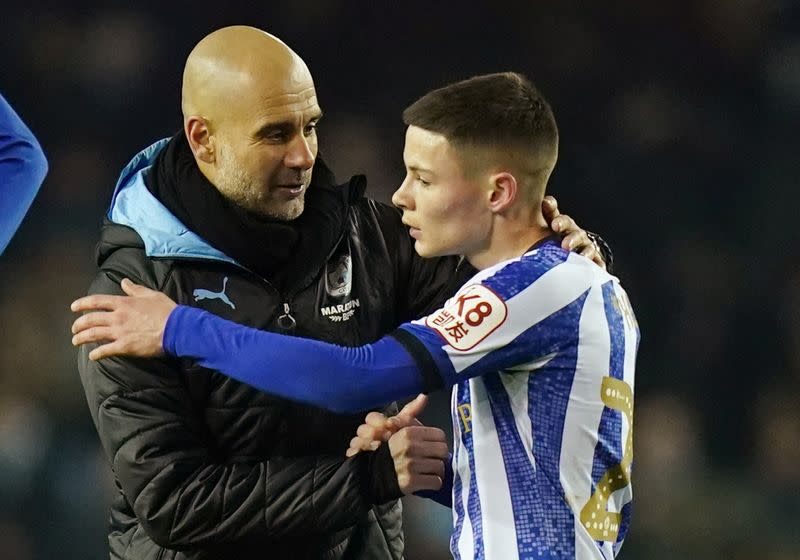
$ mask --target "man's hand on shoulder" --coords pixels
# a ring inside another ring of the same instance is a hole
[[[121,355],[137,357],[158,357],[164,354],[162,343],[164,331],[168,317],[177,304],[163,293],[135,284],[127,279],[123,279],[120,285],[127,296],[120,296],[97,294],[81,298],[71,303],[71,310],[77,313],[88,312],[74,321],[72,328],[72,344],[76,346],[93,342],[102,343],[90,352],[89,359],[96,360]]]
[[[557,200],[549,195],[544,197],[542,204],[542,214],[552,230],[562,238],[562,248],[569,251],[576,252],[588,258],[605,269],[607,265],[600,248],[591,234],[578,226],[574,220],[569,216],[559,212]]]

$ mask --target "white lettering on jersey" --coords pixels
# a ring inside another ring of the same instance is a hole
[[[457,350],[466,351],[474,347],[486,338],[504,322],[508,313],[505,302],[491,289],[481,284],[473,284],[464,289],[443,308],[429,316],[425,320],[427,326],[437,331],[451,347]]]

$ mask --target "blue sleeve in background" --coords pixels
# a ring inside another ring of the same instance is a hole
[[[4,98],[0,94],[0,255],[4,251],[36,195],[48,169],[46,158],[36,138]]]
[[[195,359],[203,367],[217,371],[263,391],[289,399],[315,405],[340,413],[354,413],[377,407],[399,399],[416,395],[424,389],[424,380],[415,360],[399,342],[389,335],[374,343],[358,347],[344,347],[309,339],[278,334],[243,326],[196,308],[178,305],[169,316],[163,339],[164,350],[171,355]]]

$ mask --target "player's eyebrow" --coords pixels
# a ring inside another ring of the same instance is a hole
[[[431,173],[432,175],[433,171],[432,170],[415,165],[411,165],[407,166],[408,170],[416,172],[420,172]]]

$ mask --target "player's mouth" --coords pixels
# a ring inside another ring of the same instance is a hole
[[[418,240],[421,235],[421,230],[412,226],[406,222],[402,222],[409,228],[409,235],[414,238]]]

